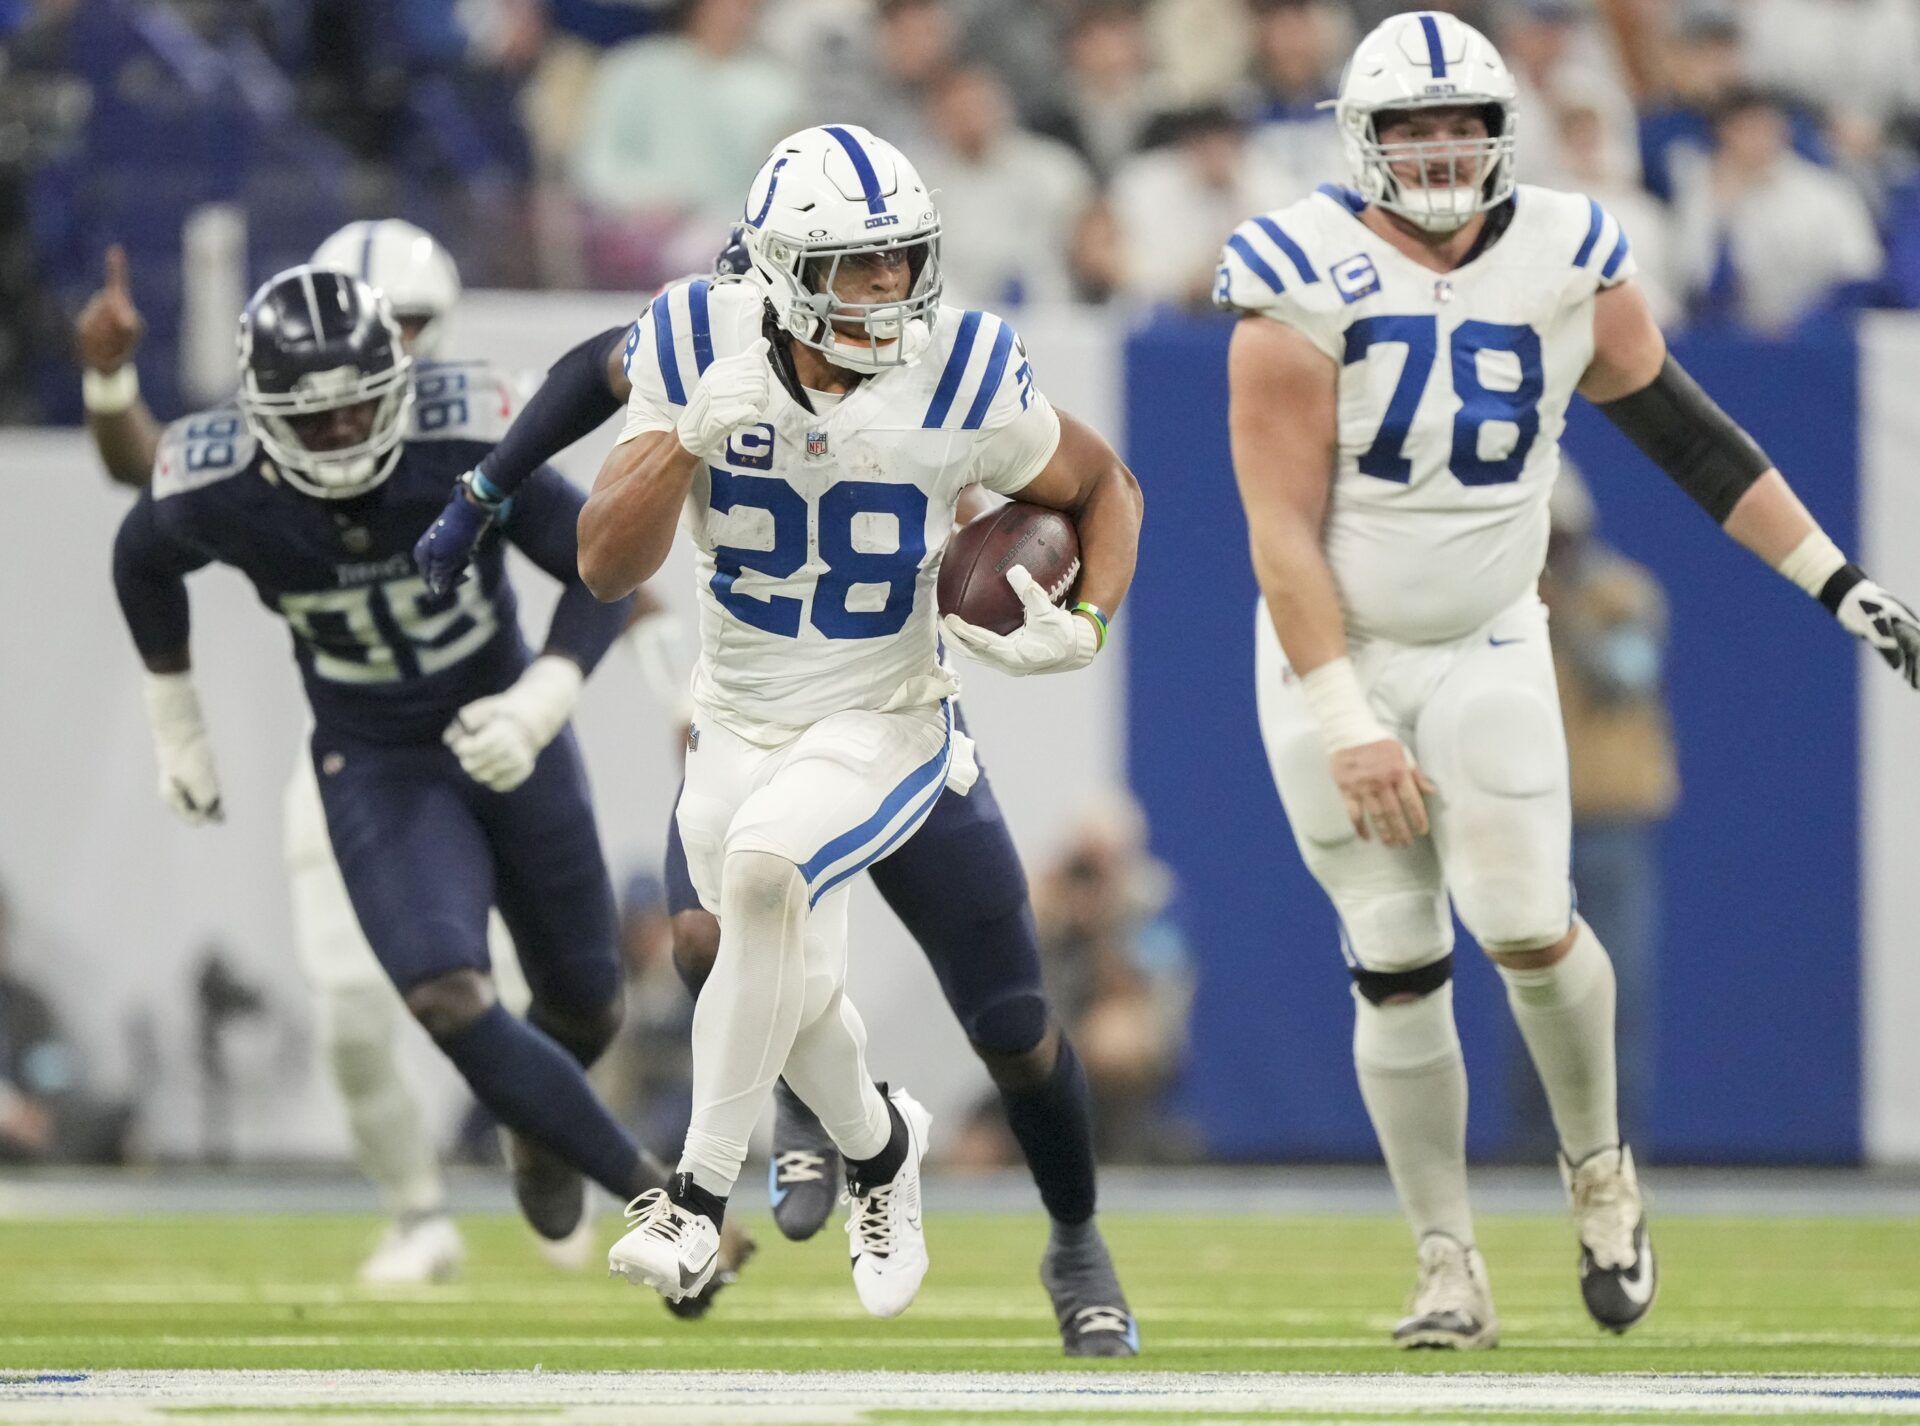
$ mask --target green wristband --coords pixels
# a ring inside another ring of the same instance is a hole
[[[1096,653],[1103,649],[1108,636],[1109,619],[1106,613],[1092,603],[1082,600],[1075,603],[1069,612],[1087,615],[1096,628],[1097,638]]]

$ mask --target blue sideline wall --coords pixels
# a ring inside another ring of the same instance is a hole
[[[1684,781],[1683,803],[1662,834],[1664,893],[1652,1124],[1627,1126],[1628,1135],[1662,1159],[1713,1162],[1851,1162],[1860,1156],[1859,748],[1855,652],[1819,608],[1736,548],[1592,409],[1577,401],[1566,443],[1594,487],[1604,536],[1656,573],[1672,603],[1669,685]],[[1199,318],[1153,324],[1130,338],[1125,373],[1129,457],[1149,492],[1140,574],[1128,603],[1130,775],[1151,819],[1154,846],[1179,875],[1184,916],[1202,969],[1185,1103],[1213,1151],[1234,1159],[1371,1157],[1374,1150],[1349,1061],[1350,1001],[1329,905],[1300,864],[1265,767],[1254,712],[1251,635],[1255,589],[1226,446],[1225,322]],[[1859,478],[1857,359],[1849,338],[1785,346],[1720,337],[1681,342],[1676,353],[1769,450],[1838,541],[1854,544]],[[1462,935],[1457,1003],[1472,1085],[1471,1151],[1484,1157],[1514,1146],[1507,1086],[1518,1050],[1497,978]]]

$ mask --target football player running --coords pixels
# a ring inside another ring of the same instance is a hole
[[[1070,512],[1083,542],[1082,600],[1073,612],[1050,604],[1020,567],[1008,572],[1026,607],[1026,623],[1010,636],[948,625],[974,656],[1015,673],[1066,672],[1091,662],[1131,578],[1140,516],[1138,486],[1104,440],[1045,401],[1010,327],[992,315],[942,307],[938,215],[914,168],[893,146],[850,124],[808,128],[778,145],[748,190],[744,239],[752,269],[743,282],[675,287],[647,311],[626,345],[630,417],[581,515],[581,573],[597,595],[617,599],[660,567],[683,513],[696,547],[702,647],[693,685],[698,715],[676,818],[699,901],[721,921],[720,947],[694,1014],[694,1117],[677,1175],[631,1206],[632,1230],[611,1250],[610,1267],[671,1297],[697,1288],[713,1270],[719,1229],[755,1123],[781,1073],[818,1116],[846,1166],[853,1279],[868,1312],[893,1317],[910,1305],[928,1266],[918,1190],[929,1117],[904,1091],[878,1088],[866,1072],[864,1026],[844,993],[847,882],[922,826],[944,787],[967,788],[977,773],[952,714],[957,682],[941,663],[933,586],[960,492],[971,483]]]
[[[1242,313],[1229,350],[1232,449],[1263,600],[1256,622],[1259,717],[1273,775],[1304,861],[1335,904],[1354,981],[1355,1057],[1363,1097],[1417,1244],[1417,1289],[1393,1337],[1404,1346],[1492,1347],[1500,1332],[1469,1211],[1464,1156],[1467,1085],[1450,1001],[1451,907],[1495,962],[1551,1107],[1578,1238],[1580,1285],[1587,1310],[1602,1327],[1624,1332],[1649,1311],[1658,1281],[1641,1191],[1616,1118],[1613,970],[1605,950],[1570,905],[1568,770],[1543,610],[1536,596],[1565,411],[1575,389],[1593,402],[1739,541],[1826,607],[1913,683],[1920,674],[1920,630],[1911,611],[1845,559],[1759,449],[1674,362],[1636,284],[1628,240],[1615,219],[1586,197],[1514,184],[1515,80],[1481,34],[1444,12],[1393,16],[1355,50],[1334,105],[1354,180],[1243,224],[1227,241],[1216,289],[1219,304]]]
[[[306,266],[283,273],[256,292],[242,319],[240,405],[175,422],[161,437],[153,478],[120,527],[113,572],[123,611],[147,669],[146,696],[166,802],[191,824],[221,817],[220,786],[190,672],[185,574],[214,561],[238,567],[289,626],[315,721],[311,747],[328,838],[357,923],[403,1001],[511,1135],[515,1187],[528,1222],[548,1241],[568,1238],[584,1215],[584,1173],[623,1199],[665,1180],[661,1166],[640,1151],[594,1098],[583,1075],[616,1029],[619,1003],[612,898],[569,716],[584,679],[618,632],[624,609],[603,607],[578,581],[576,523],[582,497],[553,471],[541,471],[503,525],[504,536],[565,585],[543,654],[528,656],[498,542],[481,556],[475,578],[437,597],[411,572],[410,547],[438,509],[447,483],[488,449],[512,408],[485,368],[439,367],[419,382],[385,298],[346,273]],[[495,903],[518,946],[533,1000],[525,1023],[498,1004],[489,972],[486,916]]]
[[[970,790],[939,797],[923,826],[867,869],[873,884],[922,948],[958,1022],[992,1077],[1049,1215],[1050,1231],[1041,1273],[1068,1356],[1132,1356],[1140,1350],[1138,1328],[1095,1218],[1096,1174],[1086,1072],[1048,1006],[1023,867],[984,766]],[[622,409],[632,393],[626,370],[627,323],[591,336],[557,361],[502,440],[457,487],[447,507],[416,548],[418,565],[431,588],[446,588],[460,575],[498,507],[530,472]],[[793,1241],[809,1239],[825,1225],[839,1192],[840,1156],[817,1118],[782,1079],[774,1088],[776,1112],[768,1185],[775,1223]],[[677,824],[671,824],[666,857],[668,905],[673,918],[675,965],[697,997],[718,953],[720,926],[693,886]],[[737,227],[716,262],[715,279],[746,275],[752,264]],[[965,730],[957,702],[956,730]]]

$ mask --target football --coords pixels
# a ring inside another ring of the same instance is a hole
[[[1015,501],[983,513],[959,529],[948,542],[938,580],[938,603],[941,614],[955,614],[968,623],[1002,634],[1014,633],[1024,621],[1024,610],[1005,575],[1016,564],[1022,564],[1057,604],[1069,594],[1079,575],[1081,562],[1077,532],[1071,520],[1057,510]]]

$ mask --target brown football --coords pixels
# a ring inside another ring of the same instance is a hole
[[[968,623],[1003,634],[1012,633],[1023,624],[1023,607],[1006,579],[1007,572],[1018,563],[1059,603],[1072,590],[1081,569],[1078,534],[1071,520],[1057,510],[1016,501],[983,513],[953,533],[945,551],[937,585],[939,612],[955,614]]]

